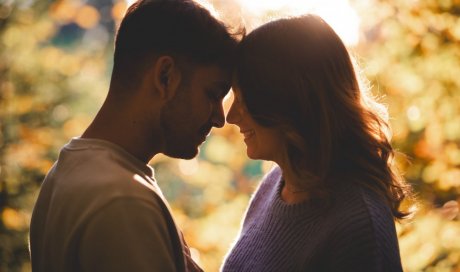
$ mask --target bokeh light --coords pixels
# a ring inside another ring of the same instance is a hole
[[[348,46],[370,82],[371,90],[389,108],[395,148],[402,153],[396,157],[400,169],[417,194],[420,208],[414,218],[397,224],[402,259],[405,271],[460,271],[460,106],[460,21],[458,17],[459,1],[391,0],[387,1],[335,0],[199,0],[205,6],[212,6],[219,18],[236,29],[243,24],[249,31],[272,19],[309,13],[319,14],[334,28]],[[0,271],[30,271],[27,238],[30,215],[42,179],[56,159],[60,148],[72,137],[80,135],[93,118],[105,97],[109,84],[112,61],[114,32],[131,1],[120,0],[102,1],[64,0],[56,1],[34,0],[20,1],[4,0],[0,5]],[[238,232],[241,220],[250,198],[262,176],[272,167],[274,163],[249,160],[242,137],[235,126],[227,125],[220,129],[214,129],[195,159],[186,161],[171,159],[161,155],[155,157],[150,163],[155,169],[156,177],[192,250],[193,255],[206,271],[218,271],[224,256]],[[233,98],[231,92],[224,101],[226,113]]]

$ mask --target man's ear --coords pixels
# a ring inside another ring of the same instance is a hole
[[[178,66],[175,60],[170,56],[160,56],[155,63],[153,71],[153,82],[161,98],[168,100],[174,97],[177,90],[180,84],[181,80],[181,74]]]

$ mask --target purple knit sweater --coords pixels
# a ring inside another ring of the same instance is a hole
[[[297,271],[362,271],[371,272],[378,271],[385,272],[402,271],[397,237],[392,214],[381,198],[372,191],[353,185],[335,191],[332,203],[328,208],[321,208],[308,202],[296,204],[287,204],[279,197],[282,185],[280,168],[276,167],[265,177],[252,199],[243,223],[242,229],[236,242],[223,263],[222,271],[280,272]]]

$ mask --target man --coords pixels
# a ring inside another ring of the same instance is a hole
[[[189,251],[173,219],[166,202],[153,176],[153,171],[147,164],[155,154],[161,153],[176,158],[190,159],[196,156],[199,146],[205,139],[212,127],[221,127],[224,123],[222,100],[229,90],[231,75],[231,61],[237,42],[220,22],[213,18],[208,11],[190,0],[139,1],[130,6],[118,30],[115,43],[114,64],[110,87],[106,100],[94,120],[81,137],[74,138],[62,149],[57,161],[44,180],[32,217],[30,233],[30,247],[33,272],[75,271],[202,271],[190,257]]]

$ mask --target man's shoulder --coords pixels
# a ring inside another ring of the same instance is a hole
[[[49,196],[51,191],[57,200],[58,198],[60,203],[74,202],[72,205],[79,205],[102,206],[116,199],[123,198],[149,202],[152,205],[162,206],[167,205],[162,198],[162,194],[155,181],[144,172],[124,158],[109,150],[89,149],[74,151],[70,151],[63,149],[58,160],[45,179],[42,187],[42,191],[47,191]]]
[[[144,170],[124,157],[109,149],[104,149],[90,148],[78,150],[68,150],[64,147],[54,167],[50,172],[53,178],[61,179],[68,183],[74,182],[76,186],[83,187],[87,186],[94,187],[101,186],[108,190],[121,186],[127,189],[136,184],[131,181],[140,180],[148,180],[152,179]]]

